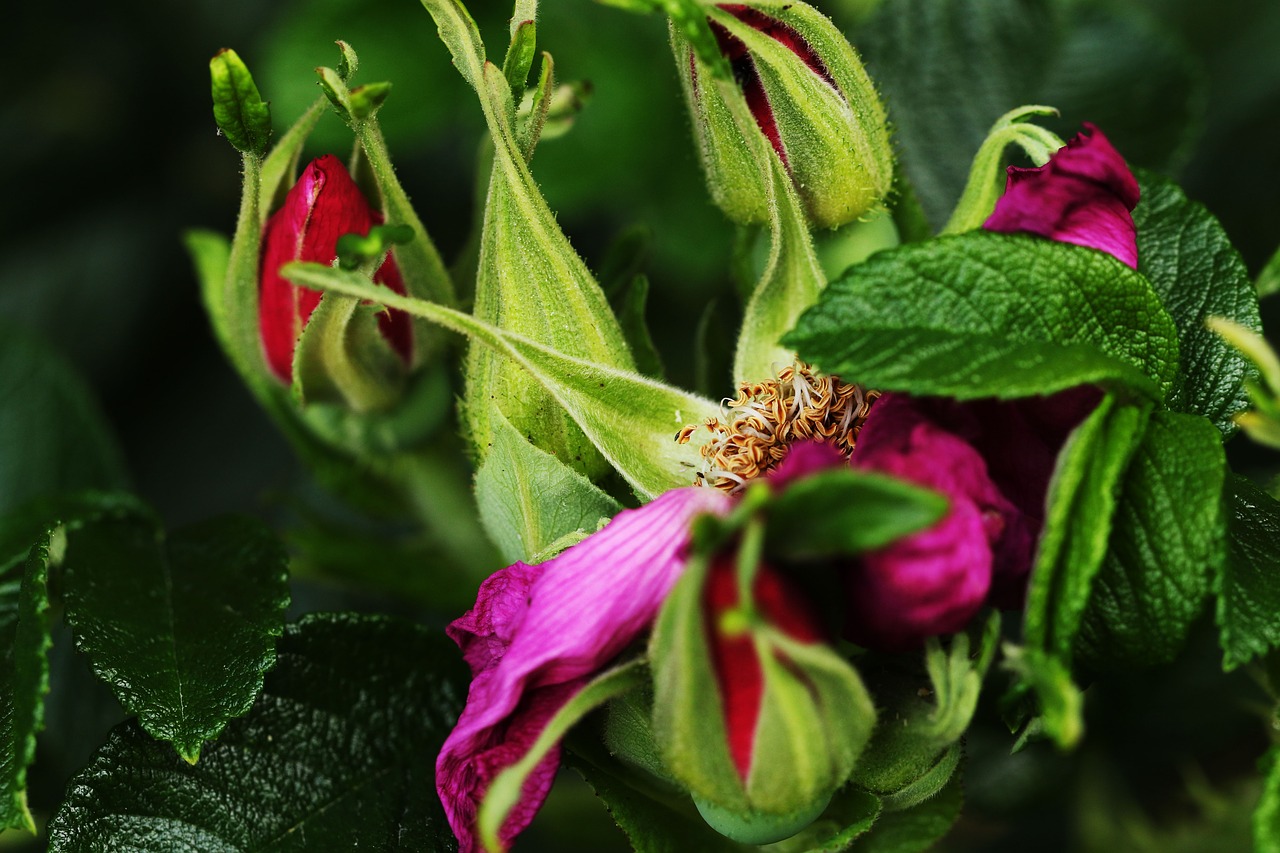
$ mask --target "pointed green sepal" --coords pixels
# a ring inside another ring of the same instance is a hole
[[[1004,152],[1011,145],[1018,145],[1036,166],[1043,166],[1064,143],[1056,134],[1028,121],[1033,116],[1056,116],[1059,112],[1053,107],[1037,105],[1026,105],[1007,112],[995,122],[975,156],[964,191],[942,233],[947,234],[958,233],[979,228],[992,213],[1005,188]]]
[[[377,328],[376,308],[361,305],[358,300],[327,293],[313,312],[298,341],[293,364],[293,392],[300,405],[321,402],[342,404],[358,414],[390,410],[402,397],[405,385],[405,366]]]
[[[268,105],[262,99],[251,74],[247,67],[234,50],[225,47],[210,60],[211,86],[214,116],[220,130],[237,150],[245,154],[260,157],[266,150],[271,134],[271,120]]]
[[[294,283],[370,301],[417,316],[467,336],[520,368],[511,375],[514,383],[539,386],[602,455],[646,500],[670,489],[691,484],[701,456],[693,444],[678,444],[674,437],[682,425],[700,423],[720,411],[714,402],[627,371],[572,356],[530,339],[483,322],[463,312],[397,294],[357,274],[313,263],[292,263],[281,271]]]

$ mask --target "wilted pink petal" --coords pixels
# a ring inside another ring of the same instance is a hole
[[[992,581],[994,547],[1019,520],[1020,512],[993,484],[982,456],[968,443],[923,415],[910,397],[887,393],[877,402],[862,429],[851,461],[856,467],[884,472],[941,492],[950,500],[947,515],[934,526],[864,555],[847,576],[850,613],[847,632],[853,641],[880,650],[902,650],[912,647],[926,637],[960,630],[984,604]]]
[[[684,570],[691,519],[702,513],[724,514],[733,500],[718,490],[691,487],[668,492],[644,507],[619,513],[605,528],[539,567],[516,563],[484,583],[474,609],[450,625],[449,634],[462,649],[474,675],[466,706],[437,759],[437,790],[463,853],[479,849],[474,831],[476,811],[495,775],[520,758],[558,708],[651,624],[659,607]],[[559,760],[555,750],[526,783],[520,804],[507,819],[499,835],[507,843],[527,825],[545,797]]]
[[[1136,270],[1138,264],[1136,231],[1131,214],[1139,199],[1139,186],[1123,159],[1102,133],[1094,125],[1084,124],[1090,135],[1078,134],[1040,168],[1009,167],[1006,189],[984,226],[987,230],[1010,233],[1024,232],[1107,252]]]

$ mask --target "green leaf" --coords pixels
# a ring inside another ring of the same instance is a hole
[[[616,306],[620,324],[628,345],[635,358],[637,371],[643,375],[660,380],[664,379],[664,370],[660,354],[651,336],[645,315],[650,288],[648,277],[637,274],[623,289],[619,297],[620,304]]]
[[[1218,575],[1223,557],[1222,491],[1226,461],[1217,430],[1204,418],[1167,412],[1155,412],[1123,478],[1106,557],[1093,585],[1076,645],[1076,658],[1093,671],[1160,664],[1172,661],[1182,647],[1194,620],[1200,615],[1212,579]]]
[[[869,832],[855,840],[847,853],[920,853],[931,848],[946,835],[959,817],[963,801],[963,787],[960,774],[956,773],[948,784],[934,797],[905,810],[881,814]]]
[[[158,528],[139,519],[104,520],[69,533],[64,566],[66,617],[75,633],[78,648],[89,656],[94,672],[109,684],[127,712],[138,715],[142,726],[155,737],[170,741],[186,760],[195,763],[206,740],[216,738],[229,720],[246,712],[260,689],[264,672],[275,662],[274,649],[288,601],[286,558],[276,539],[256,521],[225,516],[166,536]]]
[[[24,565],[0,576],[0,740],[0,830],[21,827],[36,833],[36,826],[28,808],[26,794],[27,770],[35,758],[37,732],[43,728],[45,695],[49,688],[48,650],[50,646],[47,581],[49,554],[49,534],[45,533],[31,548]]]
[[[418,316],[465,335],[516,361],[528,372],[517,375],[519,382],[538,382],[569,415],[602,454],[641,496],[651,498],[669,489],[690,484],[700,462],[699,450],[691,444],[679,445],[674,440],[675,431],[685,424],[699,423],[719,412],[717,405],[707,400],[627,371],[575,358],[522,336],[493,327],[465,313],[399,295],[360,276],[319,264],[293,263],[282,271],[294,283],[369,300]]]
[[[271,132],[270,110],[261,97],[251,74],[234,50],[222,49],[210,61],[211,88],[214,114],[218,127],[236,149],[248,155],[261,156],[266,150]]]
[[[945,223],[965,185],[973,158],[996,119],[1019,104],[1050,103],[1036,95],[1037,84],[1045,77],[1044,60],[1057,43],[1055,20],[1049,0],[990,0],[977,4],[960,0],[883,0],[874,16],[858,34],[857,44],[884,98],[894,126],[894,139],[901,151],[901,166],[935,229]],[[981,85],[970,85],[957,92],[958,81],[981,81]]]
[[[858,44],[891,114],[902,166],[933,228],[944,225],[965,185],[970,166],[993,122],[1019,104],[1050,104],[1064,117],[1049,128],[1065,136],[1075,131],[1083,120],[1096,123],[1131,162],[1164,170],[1175,169],[1186,156],[1204,110],[1204,74],[1184,46],[1168,36],[1166,23],[1127,4],[1060,3],[1053,0],[882,0],[871,20],[858,33]],[[958,93],[956,81],[981,82]]]
[[[5,572],[26,560],[30,549],[47,531],[61,527],[64,531],[73,530],[100,519],[109,517],[116,518],[154,519],[152,510],[131,494],[120,492],[89,491],[65,492],[34,500],[0,517],[0,573]]]
[[[384,851],[448,851],[457,849],[433,789],[433,761],[463,702],[467,677],[454,646],[436,632],[384,617],[319,614],[288,627],[279,644],[279,662],[267,678],[263,692],[248,715],[231,723],[195,766],[189,766],[130,722],[116,729],[89,766],[70,783],[66,800],[50,824],[51,848],[68,853],[110,850],[189,850],[247,853],[365,849]]]
[[[1259,298],[1270,296],[1280,291],[1280,248],[1272,256],[1259,274],[1256,283],[1256,291]]]
[[[1163,398],[1178,366],[1176,329],[1145,278],[1106,253],[1032,237],[974,231],[963,234],[904,246],[878,254],[831,283],[784,341],[795,347],[801,358],[826,372],[876,388],[963,399],[1041,395],[1088,383],[1123,385],[1155,399]]]
[[[298,339],[293,361],[293,391],[300,404],[333,403],[360,414],[392,411],[405,395],[405,364],[377,328],[377,309],[362,305],[356,300],[334,294],[324,296],[312,314]]]
[[[41,340],[13,330],[4,330],[0,340],[0,515],[6,514],[35,498],[83,488],[117,489],[128,485],[123,456],[106,421],[88,389],[70,364]]]
[[[1047,509],[1039,549],[1028,588],[1024,627],[1028,647],[1069,661],[1094,580],[1106,555],[1123,477],[1143,437],[1149,417],[1149,408],[1121,404],[1115,397],[1107,395],[1089,417],[1072,433],[1062,451],[1047,495]]]
[[[772,552],[795,558],[827,557],[860,552],[880,547],[934,523],[947,511],[947,501],[942,495],[887,476],[840,467],[820,472],[793,482],[766,506],[766,547]]]
[[[1263,761],[1265,775],[1261,797],[1253,815],[1253,836],[1255,853],[1280,853],[1280,747],[1273,747],[1268,753]]]
[[[831,803],[824,812],[814,823],[791,838],[757,848],[768,853],[842,853],[856,839],[869,831],[882,814],[881,800],[873,795],[852,787],[847,787],[835,795]]]
[[[494,417],[494,443],[476,476],[475,490],[482,521],[506,562],[527,561],[567,535],[580,531],[589,534],[598,529],[601,520],[610,518],[622,508],[619,504],[585,478],[553,457],[530,444],[500,414]]]
[[[1280,503],[1245,477],[1232,475],[1227,478],[1224,501],[1227,526],[1227,552],[1221,571],[1214,583],[1214,591],[1217,597],[1216,618],[1224,655],[1223,668],[1229,671],[1259,655],[1280,647],[1280,622],[1275,617],[1280,611],[1280,577],[1275,570],[1280,563]]]
[[[1146,275],[1177,326],[1181,363],[1167,405],[1176,411],[1206,416],[1226,435],[1235,431],[1230,417],[1248,406],[1245,382],[1256,373],[1248,360],[1205,325],[1209,316],[1226,317],[1256,332],[1262,332],[1257,297],[1245,265],[1217,220],[1199,203],[1190,201],[1176,184],[1166,179],[1140,171],[1141,201],[1133,213],[1138,237],[1139,270]]]

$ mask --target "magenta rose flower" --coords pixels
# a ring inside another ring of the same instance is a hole
[[[1095,126],[1085,123],[1086,132],[1074,137],[1043,166],[1038,168],[1009,167],[1005,193],[984,225],[987,230],[1009,233],[1024,232],[1107,252],[1136,270],[1138,264],[1136,233],[1131,214],[1139,199],[1139,188],[1136,180],[1117,151]]]
[[[365,236],[372,227],[383,222],[381,214],[371,207],[337,156],[326,155],[312,161],[286,195],[283,205],[268,220],[264,228],[260,266],[259,329],[270,370],[285,383],[292,380],[294,354],[300,334],[323,296],[319,291],[298,287],[279,275],[282,265],[296,260],[330,264],[335,260],[337,239],[350,232]],[[379,330],[407,364],[412,351],[412,325],[409,317],[402,312],[392,311],[379,315]],[[373,277],[401,295],[406,290],[395,260],[389,256]]]
[[[621,512],[602,530],[545,563],[533,567],[519,562],[493,575],[481,586],[475,607],[448,627],[448,634],[460,647],[473,675],[466,706],[441,751],[436,766],[437,791],[463,853],[481,849],[475,830],[476,812],[491,782],[502,770],[519,760],[554,714],[615,656],[650,627],[661,605],[685,567],[690,523],[697,514],[726,512],[733,499],[715,490],[692,487],[668,492],[642,508]],[[520,802],[503,823],[499,836],[505,845],[527,826],[549,791],[558,762],[558,750],[552,752],[526,781]]]

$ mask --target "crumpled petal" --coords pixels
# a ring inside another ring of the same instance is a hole
[[[331,154],[312,160],[288,192],[282,205],[269,219],[264,228],[260,264],[259,327],[269,367],[281,381],[291,381],[294,353],[302,329],[322,298],[321,292],[296,286],[279,274],[282,265],[297,260],[330,264],[335,260],[337,239],[350,232],[364,236],[383,219],[380,213],[371,207],[339,159]],[[398,311],[382,312],[378,318],[380,332],[407,363],[412,349],[412,324],[408,315]],[[389,255],[373,278],[404,295],[405,286],[395,262]]]
[[[1139,199],[1139,185],[1119,153],[1094,125],[1084,124],[1088,137],[1083,132],[1072,139],[1040,168],[1009,167],[1006,189],[984,226],[987,230],[1009,233],[1027,232],[1051,239],[1106,251],[1136,270],[1138,263],[1136,230],[1131,214]]]
[[[870,648],[892,652],[912,648],[926,637],[958,631],[976,614],[986,599],[992,581],[993,552],[1008,530],[1021,524],[1021,512],[993,484],[982,456],[967,442],[925,416],[915,400],[902,394],[886,394],[879,399],[861,430],[851,461],[856,467],[884,472],[941,492],[950,500],[947,516],[931,527],[866,554],[846,575],[850,616],[846,631],[851,640]]]
[[[462,853],[480,849],[474,832],[476,811],[493,777],[519,759],[558,709],[652,623],[661,605],[686,566],[690,522],[698,514],[727,512],[733,499],[718,490],[692,487],[670,491],[640,509],[621,512],[604,528],[540,567],[517,563],[495,574],[482,585],[476,607],[450,625],[448,635],[458,643],[474,675],[466,706],[437,759],[435,784]],[[501,829],[500,837],[508,843],[531,821],[549,789],[559,758],[555,749],[526,782],[520,802]]]

